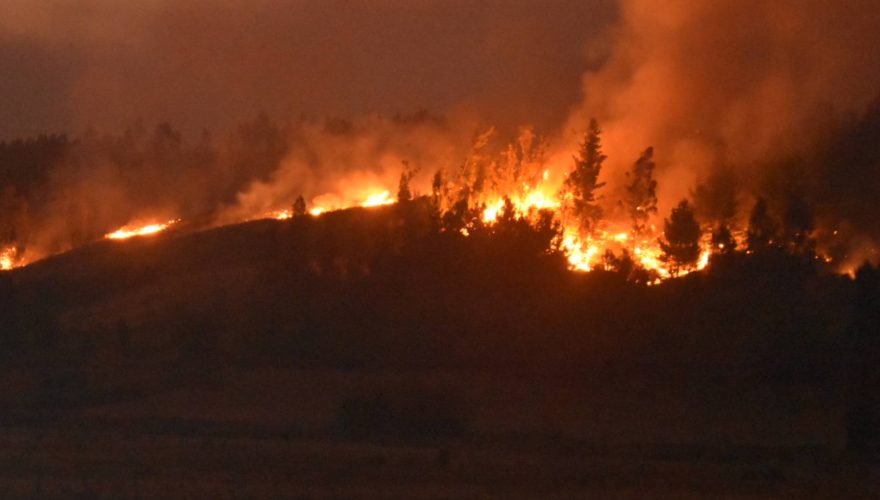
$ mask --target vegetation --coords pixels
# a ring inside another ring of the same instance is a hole
[[[657,213],[657,197],[656,193],[657,183],[653,175],[655,164],[653,158],[653,148],[648,147],[634,164],[631,172],[627,173],[629,181],[627,192],[628,196],[626,205],[632,222],[633,231],[637,235],[643,234],[647,228],[648,221],[651,215]]]
[[[660,242],[663,253],[663,260],[669,263],[671,271],[675,275],[683,269],[696,264],[700,255],[700,245],[701,229],[696,220],[693,210],[686,200],[682,200],[672,211],[671,217],[665,220],[664,229],[665,240]]]
[[[605,185],[598,180],[601,173],[603,163],[608,158],[603,153],[601,147],[601,132],[597,120],[591,119],[588,132],[587,132],[577,154],[574,158],[574,165],[572,170],[566,178],[563,188],[563,198],[571,203],[568,208],[574,217],[580,221],[582,230],[587,233],[595,229],[602,218],[602,210],[598,203],[595,191]]]

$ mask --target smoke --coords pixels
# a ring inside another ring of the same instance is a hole
[[[666,213],[699,182],[712,178],[715,170],[734,166],[746,189],[757,192],[770,167],[787,158],[807,156],[841,119],[863,110],[880,89],[880,6],[873,0],[830,2],[823,0],[730,0],[720,1],[674,0],[660,3],[649,0],[620,0],[621,19],[612,36],[611,55],[604,66],[583,76],[584,101],[571,114],[564,131],[570,145],[585,130],[588,118],[597,117],[604,129],[604,140],[609,159],[608,179],[621,185],[624,172],[647,146],[655,146],[658,166],[660,213]]]
[[[300,124],[291,135],[289,152],[278,167],[268,178],[255,180],[237,194],[235,203],[223,208],[218,215],[217,224],[235,222],[266,214],[274,210],[289,208],[297,196],[303,196],[309,208],[328,210],[361,204],[370,196],[387,190],[393,199],[400,175],[406,170],[415,172],[413,183],[417,192],[427,193],[431,177],[438,168],[448,168],[460,161],[469,139],[460,132],[470,127],[450,127],[446,120],[423,113],[391,119],[370,116],[352,121],[340,118]]]
[[[873,0],[830,2],[823,0],[672,0],[660,3],[649,0],[466,1],[344,0],[249,1],[87,0],[82,2],[7,0],[0,4],[0,114],[0,138],[52,131],[72,132],[93,124],[100,130],[121,130],[140,116],[142,123],[170,122],[176,126],[75,141],[66,157],[29,198],[32,246],[56,251],[101,236],[102,232],[141,218],[193,218],[219,223],[238,221],[288,207],[299,194],[313,206],[333,207],[357,203],[376,191],[394,189],[404,167],[417,170],[414,187],[424,193],[436,169],[455,169],[470,153],[475,134],[497,126],[493,152],[502,151],[524,124],[551,139],[547,162],[556,183],[571,166],[571,154],[593,116],[600,121],[607,160],[603,198],[612,217],[630,166],[649,145],[656,149],[659,213],[664,215],[683,197],[694,198],[706,219],[742,219],[754,194],[785,201],[795,191],[816,206],[826,226],[850,227],[853,240],[878,219],[864,213],[880,193],[861,182],[831,182],[846,166],[826,161],[830,150],[848,158],[870,157],[874,142],[851,148],[841,134],[861,134],[854,122],[880,90],[880,4]],[[262,110],[286,120],[279,126],[264,118],[237,130],[233,124]],[[390,116],[427,108],[444,120],[425,115],[396,120]],[[876,177],[873,162],[858,171]]]
[[[221,0],[206,2],[187,0],[78,0],[5,0],[0,5],[0,92],[0,138],[48,132],[77,133],[90,124],[102,130],[119,130],[139,117],[146,123],[170,122],[186,134],[198,134],[204,127],[221,136],[241,120],[263,110],[276,117],[389,115],[423,109],[445,114],[465,109],[498,126],[514,126],[524,120],[544,128],[558,126],[579,94],[578,76],[583,70],[584,46],[598,37],[615,16],[614,0],[555,0],[547,2],[498,0]]]

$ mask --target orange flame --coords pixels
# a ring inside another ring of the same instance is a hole
[[[368,196],[361,206],[366,207],[373,207],[392,204],[396,202],[395,198],[391,198],[388,190],[375,193]]]
[[[163,231],[178,221],[176,220],[172,220],[164,223],[152,223],[144,226],[132,227],[128,225],[105,235],[105,239],[118,240],[128,239],[133,237],[153,235]]]
[[[19,266],[21,264],[17,262],[17,250],[14,246],[10,246],[3,249],[0,253],[0,271],[7,271]]]

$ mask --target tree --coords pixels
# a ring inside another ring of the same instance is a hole
[[[714,169],[706,179],[700,181],[691,193],[698,219],[704,224],[728,224],[735,217],[737,209],[737,189],[738,181],[733,170],[728,167],[720,167]]]
[[[736,251],[737,243],[730,230],[731,223],[736,214],[737,204],[737,179],[732,169],[721,167],[713,170],[706,180],[701,181],[691,193],[693,199],[698,220],[703,224],[713,226],[712,237],[712,254],[717,255],[730,255]]]
[[[747,236],[747,248],[750,253],[761,253],[766,251],[776,245],[778,237],[778,224],[771,216],[766,202],[763,197],[759,197],[756,202],[752,210],[749,221],[749,226]]]
[[[793,254],[803,255],[812,253],[814,245],[811,234],[815,226],[812,210],[803,197],[799,194],[789,193],[783,220],[783,226],[782,239],[786,249]]]
[[[434,175],[432,179],[432,203],[439,208],[440,205],[444,196],[444,190],[445,184],[443,172],[442,170],[437,170]]]
[[[478,210],[470,206],[469,201],[469,194],[466,187],[459,194],[448,210],[441,215],[441,221],[442,230],[453,233],[460,233],[467,230],[468,225],[473,222],[480,222]]]
[[[699,242],[701,235],[701,229],[695,217],[694,211],[686,200],[682,200],[672,211],[670,218],[666,219],[664,225],[664,235],[665,239],[660,241],[660,245],[663,252],[662,260],[668,263],[672,274],[676,275],[683,269],[695,265],[699,259],[700,251]]]
[[[605,251],[602,257],[603,266],[606,271],[614,272],[626,280],[630,278],[637,267],[635,262],[630,255],[628,251],[625,248],[619,257],[612,252],[613,251],[609,249]]]
[[[712,253],[718,255],[731,255],[736,251],[737,243],[726,223],[720,222],[712,234]]]
[[[656,193],[657,183],[653,176],[655,165],[653,158],[653,147],[648,147],[634,164],[631,172],[626,175],[630,180],[627,190],[627,198],[629,214],[633,223],[633,230],[636,235],[644,233],[647,227],[647,223],[651,215],[657,213],[657,197]]]
[[[571,201],[571,210],[580,222],[582,229],[587,232],[593,230],[602,216],[602,209],[597,205],[595,190],[605,185],[597,181],[601,171],[602,165],[607,157],[601,152],[601,131],[596,120],[592,118],[589,129],[579,149],[578,154],[573,157],[574,167],[565,180],[563,187],[563,191]]]
[[[404,203],[412,200],[413,194],[410,188],[410,182],[415,175],[415,170],[411,169],[408,161],[403,161],[404,169],[400,176],[397,197],[398,203]]]
[[[302,195],[299,195],[296,199],[293,205],[293,217],[299,217],[303,216],[307,214],[305,201]]]

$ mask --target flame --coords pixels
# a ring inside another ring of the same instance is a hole
[[[292,218],[293,214],[290,210],[278,210],[280,211],[275,211],[270,214],[270,217],[279,220],[286,220]]]
[[[592,231],[585,231],[566,208],[573,202],[571,192],[560,189],[567,175],[557,175],[563,168],[539,168],[518,174],[515,180],[501,176],[485,183],[493,187],[481,191],[468,201],[482,206],[480,217],[485,225],[495,224],[506,210],[506,203],[510,203],[514,217],[536,223],[541,211],[549,211],[560,232],[554,243],[566,258],[570,270],[588,272],[597,269],[612,270],[615,260],[627,255],[636,266],[652,273],[652,283],[708,268],[712,252],[711,236],[707,231],[699,243],[699,258],[692,265],[674,269],[665,258],[659,243],[663,235],[653,223],[637,233],[631,229],[629,223],[613,219],[602,220]],[[355,207],[374,207],[393,204],[398,202],[378,179],[371,178],[341,181],[339,188],[310,199],[308,213],[314,217],[327,212]],[[172,220],[162,223],[153,221],[145,225],[130,224],[105,235],[106,239],[119,240],[156,234],[164,231],[180,220]],[[255,212],[230,218],[223,223],[236,223],[259,218],[290,219],[294,216],[292,208],[267,212]],[[24,265],[22,257],[18,254],[17,247],[13,246],[0,251],[0,269],[5,270]],[[469,190],[469,185],[456,186],[456,180],[447,181],[446,187],[454,193]],[[745,231],[738,230],[732,236],[740,248],[745,238]],[[459,229],[465,237],[473,233],[473,227]],[[30,261],[34,260],[34,255],[28,254]]]
[[[330,211],[347,209],[352,207],[359,206],[367,208],[392,204],[397,203],[395,199],[391,197],[389,189],[369,193],[361,202],[353,202],[348,199],[329,194],[318,197],[311,201],[321,203],[314,206],[307,211],[311,216],[317,216]],[[293,211],[289,209],[277,210],[264,213],[260,216],[247,218],[245,220],[267,219],[286,220],[293,218]]]
[[[662,235],[652,223],[643,234],[635,234],[625,225],[602,222],[603,226],[587,234],[583,233],[577,222],[565,216],[563,206],[570,201],[570,194],[560,192],[558,185],[553,185],[548,181],[553,177],[549,168],[536,173],[532,183],[522,182],[514,185],[511,191],[497,189],[483,197],[481,219],[487,225],[497,223],[508,199],[515,217],[535,222],[539,211],[550,211],[560,228],[558,247],[567,259],[569,268],[574,271],[588,272],[597,269],[607,268],[606,255],[622,256],[626,252],[636,265],[654,273],[657,281],[704,269],[708,266],[711,253],[710,237],[707,233],[701,242],[699,259],[694,265],[673,271],[665,260],[658,241]],[[389,189],[374,188],[353,191],[346,196],[330,193],[313,198],[308,213],[315,217],[327,212],[358,206],[375,207],[396,203]],[[153,222],[142,226],[130,224],[105,235],[106,239],[119,240],[156,234],[165,230],[180,220],[171,220],[163,223]],[[0,269],[9,269],[21,264],[13,246],[0,253]],[[264,213],[260,218],[286,220],[294,217],[291,208]],[[465,236],[470,236],[470,231],[464,227],[460,232]]]
[[[504,201],[502,199],[498,199],[487,205],[483,212],[482,217],[483,222],[488,223],[496,221],[504,205]]]
[[[526,188],[526,192],[523,196],[508,197],[513,205],[516,217],[529,217],[533,212],[546,209],[555,210],[559,208],[561,204],[553,195],[549,195],[540,190],[533,190]],[[503,197],[498,196],[485,203],[484,209],[482,213],[482,220],[486,223],[491,223],[495,222],[503,209],[505,202]]]
[[[0,271],[8,271],[12,269],[21,265],[21,264],[17,262],[17,249],[13,246],[9,246],[0,251]]]
[[[653,224],[648,226],[646,234],[636,235],[629,229],[617,226],[613,230],[601,229],[584,236],[575,221],[566,221],[562,216],[562,207],[565,199],[563,194],[547,185],[547,181],[550,177],[550,169],[545,169],[541,174],[541,180],[533,186],[528,184],[522,184],[514,194],[495,194],[488,197],[484,203],[481,218],[485,224],[495,224],[504,209],[505,199],[511,202],[516,217],[531,219],[536,212],[542,210],[553,211],[554,219],[561,224],[561,235],[559,247],[566,257],[571,270],[586,272],[603,267],[602,259],[608,251],[616,255],[622,255],[625,250],[637,264],[648,271],[653,271],[661,279],[668,279],[674,275],[668,263],[663,260],[659,240],[662,235]],[[681,276],[707,267],[711,253],[711,243],[707,235],[700,243],[700,257],[695,265],[677,270],[676,275]]]
[[[164,223],[152,223],[144,226],[134,227],[127,225],[115,231],[105,235],[105,239],[118,240],[128,239],[133,237],[153,235],[163,231],[178,221],[176,220],[172,220]]]
[[[395,199],[390,197],[390,192],[387,190],[385,190],[380,192],[374,193],[368,196],[366,200],[360,205],[363,207],[372,207],[392,204],[396,202]]]

